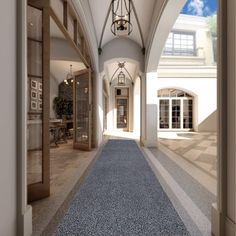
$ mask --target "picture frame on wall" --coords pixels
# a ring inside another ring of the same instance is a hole
[[[33,99],[37,100],[38,98],[38,96],[37,91],[33,90],[31,90],[31,99]]]
[[[31,110],[35,110],[33,111],[37,110],[38,106],[37,101],[31,101]]]
[[[43,97],[42,92],[38,92],[38,100],[41,101],[43,100]]]
[[[43,86],[41,82],[38,82],[38,90],[41,91],[43,90],[43,87],[41,86]]]
[[[31,89],[33,89],[37,90],[38,88],[38,81],[32,79],[31,82]]]
[[[41,111],[43,110],[43,104],[44,103],[40,102],[38,104],[38,110]]]
[[[43,109],[42,110],[43,106],[42,104],[43,102],[43,93],[42,80],[39,78],[29,77],[29,81],[28,85],[29,93],[30,100],[29,101],[28,112],[31,113],[35,114],[42,113]]]

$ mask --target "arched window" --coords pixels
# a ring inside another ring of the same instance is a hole
[[[164,129],[173,130],[192,130],[193,128],[193,97],[189,94],[181,90],[175,89],[163,89],[158,91],[158,126],[159,130],[166,130]]]

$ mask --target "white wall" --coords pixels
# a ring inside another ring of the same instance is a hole
[[[140,100],[141,92],[140,78],[137,78],[134,85],[134,90],[133,94],[134,98],[133,115],[133,130],[135,134],[140,135],[140,129],[141,115],[140,111],[141,105]]]
[[[105,63],[112,60],[112,59],[121,58],[129,58],[129,60],[132,60],[139,63],[140,68],[139,68],[142,72],[144,69],[144,56],[142,53],[140,46],[135,42],[129,39],[130,38],[116,38],[109,42],[103,47],[102,52],[99,58],[99,63],[100,71],[104,71],[104,63]]]
[[[176,88],[181,89],[195,96],[194,122],[196,131],[216,131],[216,119],[217,97],[217,82],[215,78],[158,78],[157,86],[158,90],[165,88]]]
[[[1,109],[0,128],[0,148],[1,152],[0,161],[0,187],[1,191],[0,196],[0,235],[7,236],[11,236],[16,234],[16,194],[17,196],[16,187],[16,115],[16,44],[16,0],[8,0],[10,1],[5,1],[0,9],[0,28],[1,30],[0,59],[1,79],[2,83],[0,87],[0,105]]]

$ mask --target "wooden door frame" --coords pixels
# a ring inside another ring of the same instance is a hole
[[[129,87],[125,87],[123,88],[127,88],[128,90],[128,95],[126,96],[118,96],[116,95],[117,93],[116,94],[117,89],[123,89],[120,87],[115,87],[115,103],[116,117],[116,125],[115,123],[116,130],[121,131],[121,130],[125,132],[129,132],[129,121],[130,123],[129,118],[129,104],[130,100],[129,99],[130,89]],[[121,129],[123,128],[117,128],[117,99],[127,99],[127,128],[123,129],[125,128]]]
[[[74,73],[73,90],[73,130],[74,128],[73,137],[73,146],[76,150],[77,149],[88,151],[92,150],[91,149],[92,141],[92,129],[91,131],[92,123],[92,88],[91,83],[92,77],[91,79],[92,74],[91,72],[91,68],[87,68],[87,69],[82,70]],[[89,75],[88,80],[88,88],[89,94],[88,101],[89,119],[88,124],[89,122],[88,133],[88,144],[80,144],[76,142],[76,119],[77,115],[76,100],[76,76],[82,75],[88,73]]]
[[[49,12],[50,4],[48,0],[39,1],[33,0],[28,0],[28,5],[37,9],[42,10],[42,25],[43,23],[42,32],[42,36],[43,40],[42,45],[43,46],[42,51],[43,58],[42,59],[42,70],[43,92],[43,101],[42,134],[42,182],[32,184],[28,185],[28,202],[38,200],[50,196],[50,165],[49,130],[49,118],[50,110],[49,112],[50,106],[49,102],[50,92],[50,17]]]

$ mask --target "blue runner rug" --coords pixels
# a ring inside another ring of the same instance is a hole
[[[98,159],[73,200],[61,223],[58,226],[54,235],[57,236],[74,235],[89,236],[100,235],[104,236],[109,235],[145,235],[150,236],[154,235],[175,236],[189,235],[188,231],[155,176],[137,145],[134,141],[128,140],[109,140],[103,149]]]

